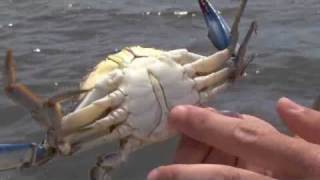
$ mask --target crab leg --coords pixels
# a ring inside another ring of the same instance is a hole
[[[230,37],[230,43],[228,47],[229,51],[233,54],[235,54],[236,49],[238,44],[239,34],[239,26],[241,18],[246,6],[247,2],[247,0],[240,0],[240,6],[236,14],[235,19],[232,25]]]
[[[241,77],[244,71],[247,66],[253,59],[246,61],[244,59],[247,47],[247,45],[253,32],[256,27],[255,22],[254,21],[251,25],[243,42],[240,46],[238,53],[235,58],[240,60],[235,60],[235,68],[232,68],[228,67],[221,70],[215,73],[213,73],[205,77],[201,77],[195,78],[196,85],[197,87],[205,89],[205,90],[201,92],[200,93],[200,100],[201,104],[207,101],[213,97],[214,95],[228,87],[233,81],[239,77]],[[217,87],[213,87],[220,82],[226,82]]]
[[[55,147],[57,143],[61,141],[61,121],[63,114],[60,106],[60,102],[85,92],[88,90],[82,90],[68,91],[54,96],[46,100],[39,97],[23,84],[17,82],[16,77],[16,72],[12,52],[13,51],[9,49],[7,52],[7,57],[6,57],[4,73],[5,89],[7,96],[11,98],[15,102],[21,105],[32,113],[32,116],[41,127],[45,129],[48,133],[48,142],[51,146]]]
[[[91,169],[90,174],[90,176],[91,180],[102,180],[111,179],[110,175],[109,174],[111,170],[118,166],[126,160],[129,154],[144,146],[145,144],[140,140],[133,137],[130,137],[125,140],[126,141],[125,143],[121,145],[121,149],[120,152],[117,152],[105,155],[103,157],[99,157],[97,163],[95,167]]]
[[[6,86],[7,87],[11,85],[16,83],[16,68],[13,61],[13,56],[12,49],[8,49],[7,51],[5,65],[4,74],[4,83]]]
[[[192,77],[197,74],[202,73],[210,73],[220,68],[234,53],[235,49],[237,46],[239,33],[238,32],[238,28],[242,14],[246,5],[247,0],[241,0],[241,4],[239,9],[236,15],[235,20],[232,26],[230,37],[230,41],[228,41],[228,45],[223,47],[227,48],[227,49],[220,51],[206,58],[202,59],[201,59],[190,64],[185,65],[186,72]],[[224,36],[229,32],[226,28],[222,28],[222,27],[227,25],[226,24],[222,17],[218,18],[211,19],[212,15],[211,14],[216,10],[213,10],[209,3],[205,0],[199,0],[200,6],[205,14],[210,13],[206,15],[205,16],[207,23],[213,22],[215,23],[220,22],[220,25],[223,30],[222,34],[219,29],[219,31],[215,31],[209,26],[208,25],[209,31],[212,30],[212,33],[216,35],[217,37]],[[219,41],[213,41],[214,45],[218,44],[221,42]],[[216,14],[218,17],[217,13],[213,13]]]
[[[123,77],[123,74],[121,70],[114,70],[114,71],[110,73],[101,81],[96,84],[94,89],[90,92],[86,96],[78,106],[75,110],[76,111],[77,111],[93,102],[94,101],[100,98],[105,96],[109,93],[115,90],[119,84],[120,84]]]
[[[6,56],[5,67],[3,75],[5,84],[5,92],[8,97],[18,104],[22,106],[32,112],[40,108],[41,108],[42,103],[42,99],[36,95],[28,88],[24,85],[17,82],[16,79],[16,70],[11,49],[9,49]],[[48,129],[49,125],[45,120],[40,119],[36,119],[37,121],[43,128]]]
[[[80,128],[93,122],[97,120],[102,114],[111,109],[119,105],[123,101],[124,95],[120,90],[113,92],[116,88],[120,83],[123,77],[123,73],[119,69],[112,72],[101,81],[96,84],[95,88],[91,91],[89,93],[78,107],[77,107],[75,111],[63,117],[61,124],[63,134],[65,136]],[[106,95],[111,92],[112,93],[107,96]],[[96,99],[102,98],[100,101]]]
[[[247,47],[251,37],[253,33],[257,31],[257,24],[254,20],[251,24],[249,29],[242,43],[239,48],[237,53],[233,60],[235,64],[237,70],[235,76],[238,77],[242,75],[247,65],[252,61],[254,57],[246,61],[245,58],[245,56],[247,51]]]
[[[84,93],[88,92],[88,90],[69,90],[71,91],[66,91],[60,94],[57,94],[53,96],[47,100],[43,102],[42,107],[42,111],[47,113],[47,117],[48,116],[51,123],[51,128],[48,130],[51,130],[60,131],[56,133],[60,133],[61,129],[61,122],[63,115],[61,108],[60,103],[61,102],[68,99],[81,94]]]
[[[250,27],[243,41],[239,47],[238,40],[239,36],[238,27],[247,2],[247,0],[242,0],[238,11],[235,17],[234,22],[232,26],[230,38],[228,43],[227,49],[218,52],[211,56],[206,59],[195,62],[184,66],[188,72],[193,72],[195,76],[200,73],[210,73],[209,75],[197,77],[194,79],[196,84],[197,89],[203,91],[200,91],[200,102],[202,103],[208,100],[217,93],[222,90],[229,86],[229,84],[239,77],[241,77],[244,71],[247,66],[253,59],[253,58],[246,62],[244,59],[246,52],[248,43],[254,31],[256,31],[257,26],[255,22],[252,22]],[[226,40],[225,34],[228,30],[227,25],[221,16],[219,16],[213,6],[209,4],[206,0],[199,0],[200,6],[204,14],[209,30],[209,38],[211,31],[211,36],[216,35],[217,37],[221,36]],[[232,56],[233,56],[234,67],[227,67],[217,72],[213,73],[214,71],[218,69]],[[216,38],[211,40],[214,45],[218,46],[223,41],[218,41],[220,40]],[[219,84],[223,82],[223,84]]]
[[[89,141],[101,136],[104,135],[109,132],[110,127],[115,124],[119,124],[123,122],[127,119],[128,115],[128,113],[125,109],[121,108],[119,108],[111,112],[105,117],[101,119],[98,120],[94,123],[89,126],[85,127],[79,131],[74,133],[69,136],[65,138],[67,142],[69,142],[72,144],[80,144],[78,143]]]
[[[48,131],[49,135],[48,137],[50,145],[57,147],[62,154],[68,155],[74,151],[72,144],[80,144],[77,142],[72,142],[79,140],[81,142],[91,138],[99,135],[94,133],[100,133],[101,131],[101,127],[97,126],[90,131],[87,132],[85,126],[92,123],[97,120],[103,113],[107,112],[116,107],[120,105],[124,99],[124,96],[120,90],[114,92],[100,100],[96,101],[90,105],[83,108],[76,112],[73,112],[63,117],[60,124],[59,129],[50,134],[50,131]],[[75,134],[69,137],[68,137],[71,133]],[[95,129],[99,129],[99,131]]]
[[[114,108],[118,106],[123,102],[125,96],[120,90],[116,90],[118,91],[115,91],[103,98],[94,102],[91,104],[77,111],[71,113],[63,117],[62,121],[62,125],[61,125],[63,133],[66,135],[79,129],[87,125],[92,123],[98,119],[102,114],[109,111]]]
[[[40,165],[45,163],[54,157],[56,153],[55,153],[54,149],[51,148],[45,145],[39,144],[40,145],[32,144],[0,144],[0,170],[5,170],[21,168],[27,168],[27,167]]]
[[[181,65],[182,65],[186,64],[191,63],[198,60],[202,58],[204,58],[204,56],[190,52],[189,53],[187,49],[175,49],[177,50],[172,50],[168,52],[169,56],[173,58],[174,61]]]
[[[197,77],[194,80],[196,84],[196,88],[199,90],[202,90],[207,88],[213,86],[220,84],[221,82],[225,82],[229,77],[232,72],[233,71],[229,68],[223,68],[223,69],[218,71],[214,73],[208,74],[210,75]]]
[[[86,151],[95,147],[99,146],[99,145],[108,143],[122,139],[132,135],[133,130],[129,125],[123,124],[122,125],[117,127],[113,129],[110,133],[106,132],[102,135],[101,136],[89,141],[83,141],[73,142],[72,146],[73,145],[77,147],[75,148],[79,148],[77,152],[79,153],[80,152]]]
[[[231,83],[227,81],[227,82],[224,83],[220,85],[213,88],[210,88],[206,90],[200,92],[200,104],[203,104],[209,101],[213,97],[217,94],[223,91],[228,88],[231,84]]]
[[[225,62],[229,60],[231,56],[231,55],[228,50],[222,50],[224,51],[219,51],[216,53],[208,57],[200,59],[199,60],[189,64],[184,65],[185,71],[190,77],[193,77],[197,75],[198,74],[205,74],[210,73],[219,69],[225,64]]]

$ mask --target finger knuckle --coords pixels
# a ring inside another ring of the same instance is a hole
[[[273,128],[269,128],[270,125],[266,126],[265,124],[267,123],[261,123],[250,121],[240,121],[236,126],[234,129],[234,130],[233,134],[235,138],[239,143],[250,144],[257,142],[263,138],[268,135],[270,135],[276,132]]]

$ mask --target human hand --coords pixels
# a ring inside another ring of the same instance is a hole
[[[160,167],[152,171],[147,178],[150,180],[188,180],[209,179],[238,180],[242,179],[251,180],[261,179],[270,180],[274,178],[302,180],[300,179],[320,179],[320,135],[320,112],[298,105],[286,98],[281,98],[278,103],[277,109],[280,116],[287,125],[289,129],[299,137],[290,137],[277,131],[274,127],[259,118],[248,115],[241,115],[233,117],[226,116],[212,109],[206,109],[190,106],[180,106],[173,109],[170,116],[169,125],[183,134],[183,137],[175,158],[176,163],[180,164],[168,166]],[[183,164],[193,164],[191,165],[181,165]]]

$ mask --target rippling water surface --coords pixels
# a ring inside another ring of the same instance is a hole
[[[215,51],[206,36],[206,28],[196,0],[138,0],[134,1],[126,0],[57,0],[53,1],[45,0],[1,0],[0,5],[0,58],[4,59],[6,48],[13,48],[17,64],[18,78],[38,93],[45,96],[77,86],[83,75],[109,53],[126,46],[135,45],[149,46],[164,49],[187,48],[192,51],[207,55]],[[251,52],[258,53],[256,60],[249,68],[247,78],[216,98],[210,104],[222,109],[229,109],[262,117],[269,121],[280,129],[284,129],[276,115],[275,106],[276,100],[283,96],[287,96],[305,105],[311,104],[315,96],[319,94],[320,46],[320,1],[316,0],[255,0],[249,2],[247,10],[241,25],[241,31],[245,32],[251,20],[256,19],[260,25],[258,34],[251,43]],[[0,179],[28,179],[53,179],[87,179],[87,170],[94,164],[96,155],[116,149],[115,145],[109,145],[80,155],[57,160],[44,166],[19,173],[15,171],[1,174]],[[7,99],[1,90],[0,95],[0,110],[1,116],[0,143],[40,141],[44,134],[40,129],[31,119],[30,115]],[[170,163],[175,147],[175,140],[149,147],[134,154],[127,163],[114,173],[115,179],[132,180],[144,179],[150,169],[159,165]],[[216,0],[216,4],[221,10],[224,16],[230,21],[237,5],[238,0]],[[189,12],[186,16],[173,12]]]

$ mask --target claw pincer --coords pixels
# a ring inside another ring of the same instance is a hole
[[[244,71],[248,65],[254,58],[254,56],[249,57],[249,59],[245,59],[245,55],[247,50],[248,43],[253,33],[257,31],[257,23],[254,21],[252,22],[248,31],[242,43],[238,44],[239,37],[239,33],[238,29],[241,17],[247,4],[247,0],[242,0],[238,11],[236,15],[233,23],[231,29],[230,28],[226,21],[214,5],[207,0],[199,0],[199,5],[203,14],[208,30],[208,36],[213,45],[219,50],[228,49],[232,55],[232,60],[234,63],[234,72],[231,76],[231,80],[235,80],[243,75]]]
[[[222,50],[228,47],[229,46],[231,37],[230,36],[230,27],[217,9],[216,7],[207,0],[199,0],[199,5],[203,14],[208,30],[208,36],[211,41],[218,50]]]

